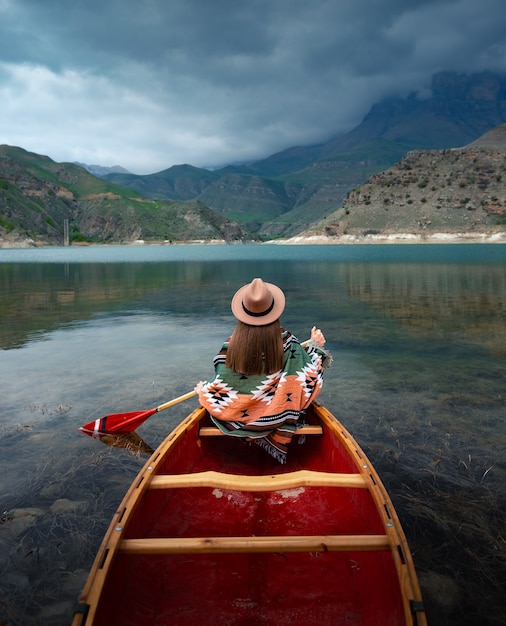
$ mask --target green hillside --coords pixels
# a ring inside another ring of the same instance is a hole
[[[245,233],[238,225],[207,207],[198,200],[187,202],[149,199],[134,190],[91,175],[82,167],[68,163],[56,163],[47,157],[28,152],[24,149],[2,145],[0,149],[0,238],[24,240],[30,239],[37,243],[63,244],[64,222],[68,220],[71,242],[129,242],[140,239],[153,241],[220,240],[231,241],[244,239]]]
[[[108,174],[103,178],[120,186],[131,187],[146,197],[155,198],[167,198],[175,200],[188,200],[195,199],[207,186],[220,179],[220,175],[214,173],[208,170],[202,169],[189,165],[177,165],[158,173],[142,176],[131,174]]]

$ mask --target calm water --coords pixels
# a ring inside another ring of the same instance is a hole
[[[335,360],[320,398],[352,432],[376,466],[390,492],[405,528],[428,605],[431,625],[506,625],[505,586],[506,440],[506,245],[260,246],[103,247],[0,251],[0,625],[57,626],[71,622],[72,610],[107,525],[132,478],[147,458],[133,440],[124,448],[113,448],[77,433],[78,426],[104,414],[150,408],[186,392],[211,373],[213,356],[235,325],[229,307],[234,290],[257,275],[282,287],[288,298],[282,323],[303,340],[314,323],[323,329]],[[194,399],[151,417],[138,431],[145,449],[156,447],[170,429],[196,405]]]

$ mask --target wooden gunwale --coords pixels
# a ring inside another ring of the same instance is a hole
[[[382,519],[391,548],[403,594],[404,607],[407,625],[413,618],[413,606],[417,604],[422,596],[406,538],[399,519],[391,501],[390,497],[379,476],[367,457],[350,433],[324,406],[314,403],[317,415],[321,419],[323,426],[329,428],[340,439],[342,444],[356,460],[356,465],[370,487],[369,491],[376,504],[379,513]],[[417,626],[427,626],[426,614],[423,610],[414,616]]]

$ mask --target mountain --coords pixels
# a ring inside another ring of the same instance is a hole
[[[126,187],[131,187],[146,197],[155,198],[164,198],[176,200],[194,200],[211,184],[221,178],[208,170],[199,168],[189,165],[177,165],[158,173],[147,175],[138,175],[127,173],[111,173],[101,176],[114,183]]]
[[[82,167],[95,176],[104,176],[111,173],[118,173],[129,174],[128,170],[118,165],[110,167],[106,167],[99,165],[91,165],[78,162],[74,163]]]
[[[444,72],[434,76],[429,96],[412,94],[405,98],[391,98],[374,105],[358,126],[346,134],[318,145],[294,147],[249,164],[227,166],[213,171],[188,165],[177,165],[157,173],[141,176],[124,172],[109,172],[97,178],[76,164],[57,164],[47,158],[4,146],[0,152],[0,232],[17,231],[34,237],[39,233],[53,242],[61,241],[63,220],[69,217],[73,240],[130,241],[135,239],[166,240],[224,238],[228,240],[243,239],[250,233],[259,240],[294,236],[313,227],[341,231],[345,223],[353,229],[406,227],[402,211],[412,215],[416,188],[411,191],[411,202],[406,201],[395,222],[393,218],[396,201],[392,200],[389,220],[382,219],[371,225],[372,215],[353,205],[353,215],[363,215],[361,224],[343,216],[343,202],[351,215],[350,202],[363,197],[351,192],[366,185],[368,180],[400,162],[410,168],[415,151],[448,150],[471,144],[490,130],[506,123],[506,76],[489,73],[467,74]],[[489,211],[483,218],[488,225],[503,216]],[[425,184],[425,194],[419,198],[426,209],[429,204],[428,188]],[[458,228],[472,227],[472,221],[466,219]],[[419,155],[420,165],[415,165],[422,177],[423,158]],[[429,189],[439,187],[434,180]]]
[[[462,148],[438,150],[414,150],[405,155],[401,161],[385,171],[376,174],[358,188],[349,193],[341,208],[307,231],[303,235],[325,235],[332,238],[345,236],[360,238],[366,235],[389,235],[401,233],[424,236],[434,233],[457,233],[478,234],[506,233],[506,124],[503,124]]]
[[[80,166],[69,163],[56,163],[48,157],[28,152],[20,148],[3,145],[0,149],[0,246],[2,240],[8,240],[11,244],[29,239],[39,243],[63,244],[64,222],[68,219],[71,242],[130,242],[141,239],[156,241],[210,240],[241,241],[247,236],[239,226],[207,207],[197,200],[187,202],[149,199],[129,188],[119,186],[92,175]]]
[[[480,148],[495,149],[499,151],[504,151],[506,147],[506,123],[489,131],[468,145],[467,148],[472,148],[476,147]]]
[[[172,167],[159,173],[144,176],[109,174],[104,177],[109,181],[128,186],[151,198],[199,200],[221,214],[242,224],[264,238],[294,235],[337,210],[351,190],[365,182],[370,176],[393,165],[413,149],[445,149],[463,146],[476,139],[488,130],[506,122],[506,76],[489,73],[469,74],[443,72],[433,76],[430,97],[411,94],[405,98],[389,98],[373,106],[360,124],[348,133],[318,145],[294,147],[249,164],[230,166],[211,171],[184,165]]]

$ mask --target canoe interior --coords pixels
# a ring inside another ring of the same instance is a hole
[[[408,623],[398,580],[399,576],[391,550],[368,551],[241,553],[209,554],[128,554],[120,552],[114,555],[97,602],[94,624],[98,626],[116,624],[141,626],[170,624],[180,626],[203,624],[254,626],[279,624],[302,625],[404,625]],[[144,490],[142,499],[127,512],[121,539],[173,537],[247,537],[315,535],[385,535],[385,525],[369,490],[343,487],[306,487],[277,491],[249,492],[210,487]],[[338,437],[327,429],[325,435],[308,436],[304,443],[292,442],[287,465],[281,466],[258,447],[230,437],[198,437],[198,424],[192,422],[165,457],[158,450],[152,459],[155,474],[178,474],[211,470],[241,475],[269,475],[308,469],[325,472],[359,473],[357,462],[341,444]],[[310,412],[308,421],[317,423],[317,416]]]

